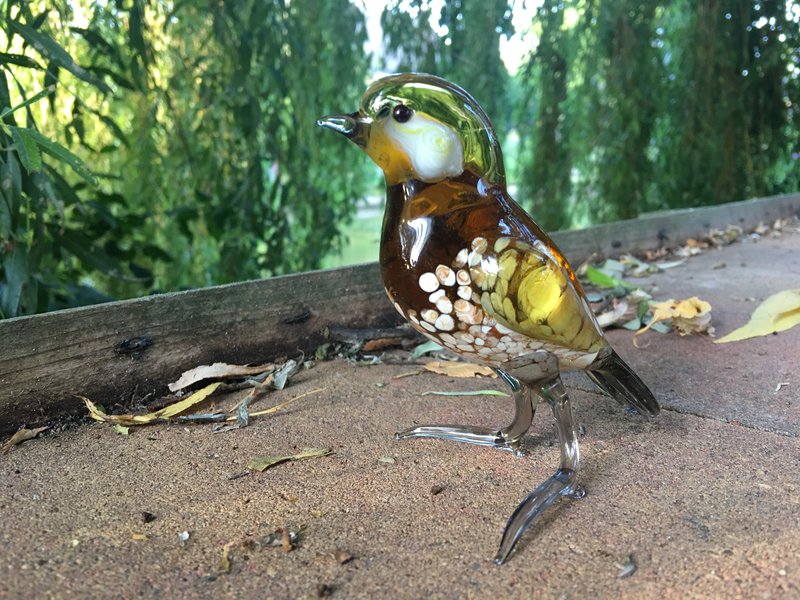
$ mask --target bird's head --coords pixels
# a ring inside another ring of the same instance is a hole
[[[388,184],[393,185],[414,179],[430,183],[461,175],[465,169],[470,169],[478,176],[495,185],[505,184],[501,151],[494,131],[486,115],[476,101],[465,91],[447,80],[427,74],[407,73],[381,78],[370,85],[362,98],[359,110],[351,114],[329,115],[318,120],[317,124],[341,133],[362,148],[383,170]]]

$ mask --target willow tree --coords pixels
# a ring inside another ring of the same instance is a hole
[[[45,88],[38,105],[26,104],[2,115],[0,176],[7,182],[0,205],[0,317],[144,293],[233,281],[320,266],[321,258],[337,244],[341,224],[354,210],[366,165],[337,151],[334,140],[316,130],[315,119],[326,112],[350,106],[363,90],[368,62],[362,47],[366,38],[364,16],[347,0],[233,0],[205,5],[144,0],[67,0],[39,5],[21,0],[0,0],[6,51],[0,55],[0,109],[11,109]],[[81,167],[81,157],[96,175]]]
[[[654,0],[593,0],[545,1],[531,25],[540,34],[538,47],[521,73],[522,83],[530,92],[534,128],[519,131],[534,149],[521,157],[523,182],[537,203],[536,213],[548,227],[632,217],[647,210],[726,202],[766,194],[797,190],[800,179],[795,143],[800,133],[800,8],[789,0],[772,2],[705,0],[701,2]]]
[[[319,267],[322,258],[336,243],[341,223],[352,214],[363,183],[363,164],[337,151],[333,140],[320,134],[314,122],[322,113],[350,106],[363,90],[367,66],[363,48],[366,37],[363,15],[347,0],[320,3],[309,0],[232,0],[205,6],[185,2],[168,15],[154,14],[148,25],[152,62],[149,88],[135,118],[144,124],[142,145],[154,151],[136,155],[138,171],[160,174],[148,182],[130,178],[129,185],[146,196],[155,196],[165,223],[162,236],[181,234],[186,242],[181,260],[194,277],[193,284],[222,282]]]
[[[632,218],[645,208],[650,183],[652,179],[652,165],[649,155],[659,99],[663,92],[661,58],[654,42],[656,35],[654,20],[660,2],[656,0],[620,0],[616,2],[591,2],[583,18],[582,37],[591,36],[592,44],[585,43],[581,58],[585,75],[579,92],[585,100],[580,141],[590,153],[591,162],[587,164],[587,180],[590,190],[586,195],[587,207],[592,218],[597,221]]]
[[[422,71],[448,78],[467,90],[482,106],[501,133],[508,127],[511,110],[507,89],[508,74],[500,57],[500,38],[512,34],[510,3],[506,0],[485,0],[481,2],[462,0],[454,0],[443,4],[436,29],[431,27],[432,7],[430,0],[418,0],[404,1],[396,0],[387,6],[381,20],[384,34],[386,65],[381,66],[401,71]]]
[[[516,126],[522,138],[520,168],[521,198],[530,199],[528,206],[541,226],[548,230],[565,229],[571,224],[567,203],[571,193],[572,157],[570,151],[567,103],[567,88],[571,56],[571,36],[564,26],[564,5],[556,0],[546,0],[537,11],[538,47],[523,67],[521,74],[523,90],[521,108]]]
[[[671,49],[670,78],[660,124],[658,163],[660,175],[657,183],[661,206],[676,207],[717,203],[795,189],[800,180],[782,166],[798,162],[790,157],[798,135],[800,96],[798,85],[800,54],[800,13],[795,4],[780,0],[769,2],[707,0],[703,2],[674,2],[665,13],[666,42]]]

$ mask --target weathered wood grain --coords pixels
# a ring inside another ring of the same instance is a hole
[[[65,413],[82,411],[82,406],[72,394],[81,394],[110,403],[131,404],[151,393],[159,393],[185,369],[215,361],[250,363],[269,360],[283,354],[313,350],[321,341],[324,327],[379,327],[397,323],[398,317],[385,296],[376,262],[355,267],[308,273],[150,297],[0,321],[0,435],[15,429],[22,423],[42,423]],[[558,232],[553,237],[574,264],[594,254],[603,255],[675,245],[679,241],[732,223],[746,227],[800,212],[800,194],[796,194],[646,216],[635,220],[606,224],[579,231]]]
[[[253,363],[313,349],[323,341],[322,330],[331,325],[372,327],[392,325],[399,317],[387,300],[381,284],[378,266],[374,263],[356,267],[309,273],[149,297],[8,320],[0,322],[0,433],[15,429],[18,424],[40,422],[70,411],[81,410],[82,404],[71,394],[81,394],[110,403],[129,404],[152,392],[160,392],[186,368],[214,361]],[[151,342],[144,350],[121,352],[120,345],[132,338],[150,338]]]
[[[636,219],[603,224],[580,230],[557,232],[552,236],[574,265],[595,253],[602,256],[657,248],[661,246],[674,246],[687,239],[707,232],[713,228],[722,229],[731,224],[745,228],[753,227],[762,221],[771,225],[775,219],[797,214],[800,210],[800,193],[742,201],[707,207],[669,211],[648,214]]]

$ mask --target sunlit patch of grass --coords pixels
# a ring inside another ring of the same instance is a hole
[[[322,268],[331,268],[376,261],[378,257],[383,213],[382,207],[375,209],[366,209],[344,228],[343,233],[345,240],[341,252],[337,254],[331,254],[324,258],[322,264]]]

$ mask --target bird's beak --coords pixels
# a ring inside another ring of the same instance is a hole
[[[364,149],[366,145],[370,121],[358,112],[342,115],[329,115],[321,118],[316,121],[316,125],[333,130],[343,135]]]

